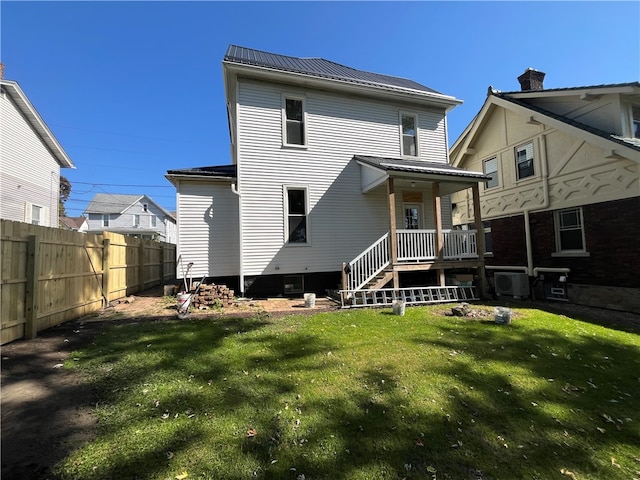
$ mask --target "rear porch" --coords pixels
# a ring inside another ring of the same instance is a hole
[[[446,271],[456,269],[471,269],[476,271],[479,296],[484,295],[484,232],[479,206],[479,183],[488,180],[483,173],[464,171],[447,165],[414,160],[403,160],[355,156],[362,170],[362,194],[385,187],[388,201],[389,230],[355,258],[342,264],[342,290],[346,296],[362,290],[377,290],[389,285],[397,291],[401,287],[400,272],[436,271],[437,286],[444,287],[446,283]],[[443,227],[444,219],[451,219],[451,206],[448,200],[450,194],[468,189],[472,190],[475,225],[474,230],[459,230]]]

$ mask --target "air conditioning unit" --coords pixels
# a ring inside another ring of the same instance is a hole
[[[530,292],[529,285],[529,279],[527,273],[511,272],[496,272],[494,275],[494,279],[495,289],[498,296],[503,295],[511,296],[518,298],[528,297]]]

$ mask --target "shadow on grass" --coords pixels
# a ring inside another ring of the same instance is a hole
[[[388,346],[378,348],[370,358],[358,359],[364,366],[342,378],[337,374],[355,353],[337,337],[309,333],[291,319],[289,328],[270,330],[268,317],[256,317],[161,323],[113,328],[81,356],[80,363],[93,364],[94,386],[101,394],[104,425],[100,438],[88,448],[107,449],[114,442],[130,442],[130,455],[118,455],[78,478],[154,478],[167,473],[169,458],[196,447],[236,459],[224,466],[201,457],[193,464],[180,464],[197,478],[296,478],[301,474],[310,479],[409,478],[492,479],[510,471],[511,478],[545,478],[546,473],[575,468],[585,473],[600,472],[607,453],[615,444],[632,453],[638,444],[637,409],[628,387],[636,384],[640,357],[638,346],[623,342],[606,330],[588,331],[577,325],[563,331],[545,327],[499,326],[493,322],[458,319],[437,323],[425,333],[388,332]],[[385,311],[375,311],[357,341],[369,341],[377,322],[391,322]],[[344,313],[330,316],[333,332],[354,327],[359,317]],[[393,319],[408,332],[425,319],[414,313]],[[423,372],[416,385],[405,374],[402,356],[406,348],[406,368]],[[611,478],[624,478],[633,459],[621,457],[622,470],[614,470]],[[228,433],[208,439],[211,421]],[[117,404],[140,405],[124,414],[112,406]],[[306,382],[318,382],[318,390],[306,388]],[[389,357],[400,355],[401,361],[385,359],[385,348]],[[169,390],[158,390],[172,378]],[[436,391],[419,386],[423,381]],[[126,359],[135,352],[135,363]],[[136,435],[149,436],[143,442]]]

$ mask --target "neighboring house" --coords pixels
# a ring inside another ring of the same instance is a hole
[[[461,102],[410,80],[357,70],[319,58],[288,57],[231,45],[222,61],[230,132],[232,165],[172,170],[166,176],[177,188],[178,253],[184,263],[193,263],[193,277],[206,276],[232,285],[243,295],[295,294],[341,288],[352,290],[392,283],[396,286],[409,284],[432,285],[445,283],[445,271],[482,269],[482,249],[475,244],[475,232],[453,232],[448,194],[461,190],[477,189],[485,175],[454,168],[448,165],[446,113]]]
[[[53,227],[59,227],[58,217],[61,168],[75,168],[74,164],[17,83],[3,78],[3,66],[0,67],[0,218]]]
[[[116,194],[102,193],[104,194],[96,194],[83,213],[88,214],[88,231],[92,233],[107,231],[143,238],[157,240],[169,243],[176,243],[176,221],[174,216],[156,203],[146,195]]]
[[[573,302],[640,311],[640,172],[640,82],[543,90],[544,73],[529,69],[520,78],[522,91],[500,92],[490,88],[483,107],[451,149],[452,165],[471,170],[482,170],[491,178],[481,187],[480,198],[482,216],[489,240],[486,261],[487,271],[522,272],[528,276],[536,296],[569,300]],[[453,196],[455,225],[464,226],[474,221],[473,203],[467,194],[459,193]],[[496,277],[496,290],[503,289]]]
[[[79,217],[61,217],[61,228],[69,230],[77,231],[85,234],[88,230],[88,222],[87,217],[81,216]]]

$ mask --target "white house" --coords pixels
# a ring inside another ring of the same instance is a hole
[[[4,80],[0,74],[0,218],[53,227],[59,227],[58,216],[61,168],[75,168],[74,164],[16,81]]]
[[[223,59],[223,68],[231,143],[231,165],[172,170],[166,176],[177,188],[178,252],[184,262],[193,264],[193,276],[207,276],[232,285],[241,293],[251,295],[293,294],[342,288],[350,290],[381,286],[387,283],[433,285],[445,282],[445,271],[476,270],[482,268],[482,247],[474,232],[451,232],[450,193],[471,188],[477,193],[479,182],[486,180],[484,174],[450,167],[448,160],[446,113],[461,101],[410,80],[358,70],[319,58],[295,58],[231,45]]]
[[[85,210],[88,220],[88,232],[95,233],[107,231],[144,238],[157,240],[169,243],[176,243],[176,221],[173,215],[155,202],[148,195],[115,194],[103,193],[95,195]]]
[[[452,164],[459,168],[484,171],[491,179],[481,186],[479,202],[487,236],[486,270],[496,273],[495,287],[498,294],[513,294],[514,280],[522,284],[524,294],[528,295],[530,282],[536,296],[640,312],[640,224],[638,216],[640,210],[640,82],[544,89],[544,72],[529,69],[520,76],[521,90],[504,92],[490,88],[484,105],[451,149]],[[474,202],[467,193],[459,192],[454,195],[454,224],[464,226],[474,222]]]

